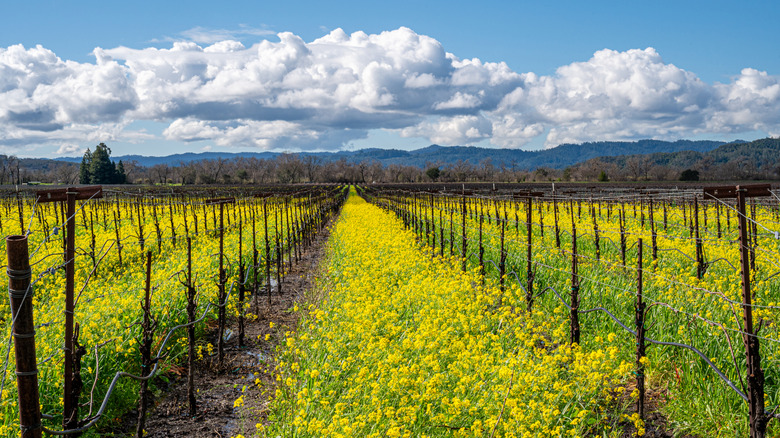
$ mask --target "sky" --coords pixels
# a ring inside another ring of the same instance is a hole
[[[324,2],[320,1],[150,1],[8,0],[0,17],[0,153],[28,157],[78,156],[103,141],[115,154],[166,155],[183,152],[340,150],[370,147],[413,149],[433,144],[535,149],[599,140],[676,139],[749,140],[780,135],[780,36],[773,21],[780,15],[780,2],[760,1],[469,1]]]

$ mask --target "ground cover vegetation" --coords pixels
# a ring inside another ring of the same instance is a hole
[[[609,400],[632,366],[619,358],[617,345],[587,350],[566,343],[568,328],[560,306],[551,313],[540,311],[526,315],[520,288],[510,287],[503,293],[494,280],[483,282],[477,269],[461,272],[459,257],[436,258],[430,249],[419,247],[412,232],[403,228],[403,222],[354,195],[349,198],[331,235],[330,254],[322,283],[328,288],[328,300],[306,312],[300,329],[288,336],[278,370],[279,385],[269,426],[260,428],[262,436],[406,436],[572,436],[612,430],[618,416]]]
[[[352,196],[334,230],[328,269],[322,280],[330,299],[306,312],[301,330],[289,336],[279,370],[273,419],[262,431],[268,436],[616,436],[626,433],[644,434],[645,426],[634,406],[638,398],[637,377],[640,371],[667,428],[679,435],[710,436],[748,436],[748,406],[737,391],[747,393],[743,339],[738,217],[733,200],[704,199],[700,191],[626,192],[599,194],[561,194],[528,200],[531,196],[486,196],[372,189],[363,193],[386,213]],[[771,414],[780,401],[778,316],[780,297],[777,232],[780,222],[777,199],[762,199],[748,205],[750,269],[753,298],[752,307],[760,339],[766,412]],[[633,331],[636,313],[639,238],[643,243],[643,296],[646,307],[644,326],[648,338],[677,345],[648,345],[645,353],[637,358],[637,340]],[[571,308],[573,290],[577,289],[579,342],[572,343]],[[778,433],[778,420],[769,421],[768,437]],[[529,222],[533,244],[528,256]],[[623,326],[602,310],[608,310]]]
[[[191,284],[196,294],[195,316],[207,318],[195,326],[198,338],[194,353],[200,357],[218,354],[218,337],[204,337],[207,327],[213,327],[224,311],[225,316],[251,321],[267,291],[287,272],[311,233],[339,206],[339,188],[296,187],[252,192],[229,190],[198,192],[101,191],[102,198],[78,201],[75,217],[75,321],[79,326],[77,342],[82,386],[79,426],[95,416],[116,372],[122,371],[139,375],[151,366],[142,364],[141,355],[144,345],[143,305],[147,271],[149,266],[151,293],[150,317],[153,328],[148,345],[152,357],[159,356],[162,370],[176,366],[187,355],[188,339],[187,329],[177,330],[162,350],[163,341],[171,328],[188,322],[186,285]],[[35,197],[17,194],[0,200],[0,233],[26,235],[29,241],[39,390],[41,411],[53,417],[43,421],[44,427],[60,431],[63,422],[64,300],[66,285],[64,249],[66,213],[59,203],[39,203]],[[11,334],[14,321],[8,306],[0,307],[0,381],[0,437],[19,436],[18,394],[13,373],[16,361]],[[98,437],[117,425],[121,416],[138,404],[139,383],[123,377],[112,393],[103,419],[86,434]],[[0,252],[6,254],[5,239],[0,244]],[[0,288],[5,294],[9,284],[4,281]],[[188,239],[191,243],[191,254],[188,258]]]
[[[745,339],[759,340],[768,437],[780,434],[780,421],[772,418],[780,401],[780,263],[780,206],[774,189],[747,203],[745,245],[753,303],[744,306],[740,280],[742,253],[739,217],[734,199],[716,199],[697,190],[660,187],[654,190],[623,189],[514,192],[499,184],[476,193],[437,185],[421,191],[399,186],[359,187],[350,197],[332,231],[316,290],[327,298],[292,307],[302,318],[297,330],[287,332],[277,352],[276,386],[266,388],[274,398],[257,427],[257,436],[481,436],[622,436],[666,429],[680,436],[745,436],[749,435]],[[189,191],[109,189],[101,199],[80,200],[76,216],[76,320],[80,325],[82,395],[80,420],[94,416],[115,372],[142,373],[144,266],[151,251],[152,318],[158,322],[151,343],[152,355],[167,352],[160,364],[170,366],[186,356],[188,340],[184,329],[161,351],[167,329],[186,322],[186,236],[191,238],[198,316],[210,306],[208,320],[221,319],[216,304],[225,293],[227,317],[251,319],[268,287],[289,269],[307,230],[338,209],[345,190],[281,186],[252,190]],[[33,270],[35,323],[41,404],[46,428],[59,429],[62,422],[64,247],[65,212],[59,203],[42,204],[22,192],[0,199],[0,233],[28,235]],[[0,436],[19,435],[10,309],[0,309],[2,375]],[[139,384],[120,378],[104,419],[87,434],[101,435],[138,402]],[[218,339],[201,324],[195,355],[218,355]],[[743,309],[751,308],[755,324],[750,333],[743,325]],[[639,353],[638,327],[646,332],[647,348]],[[638,296],[644,300],[644,320],[637,319]],[[240,284],[250,289],[242,304],[238,300]],[[638,400],[646,400],[643,416],[637,411]],[[220,275],[220,252],[224,257],[224,275]],[[220,251],[219,228],[225,228]]]

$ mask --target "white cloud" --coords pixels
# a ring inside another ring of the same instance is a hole
[[[423,122],[418,125],[402,129],[400,133],[402,137],[421,137],[428,138],[436,144],[445,145],[455,145],[467,143],[477,142],[490,137],[492,129],[490,122],[485,118],[477,116],[462,116],[442,117],[432,122],[428,121]]]
[[[229,29],[211,29],[198,26],[181,32],[181,36],[185,39],[197,43],[202,43],[209,44],[221,42],[227,40],[238,40],[245,36],[265,37],[275,35],[275,32],[267,29],[260,29],[247,26],[241,26],[237,29],[227,30]]]
[[[59,155],[75,155],[81,152],[82,146],[75,144],[63,144],[58,148],[57,153]]]
[[[63,60],[41,46],[27,49],[19,45],[0,49],[0,146],[15,147],[44,143],[55,144],[65,153],[80,143],[118,139],[142,141],[151,135],[129,130],[132,121],[151,120],[169,124],[163,135],[167,139],[186,142],[208,140],[219,146],[251,146],[261,148],[338,148],[374,129],[392,130],[405,137],[423,137],[440,144],[464,144],[486,140],[504,147],[519,147],[542,135],[547,145],[605,139],[676,138],[705,133],[733,133],[758,130],[770,133],[780,133],[780,77],[745,67],[730,83],[705,84],[695,74],[664,62],[655,49],[596,52],[591,59],[562,66],[551,76],[513,72],[505,63],[457,58],[434,39],[405,28],[374,34],[336,29],[310,43],[289,32],[278,33],[278,41],[264,40],[248,47],[240,41],[243,36],[266,36],[268,30],[245,27],[235,30],[191,29],[166,49],[96,48],[94,64]]]

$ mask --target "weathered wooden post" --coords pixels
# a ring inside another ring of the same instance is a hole
[[[103,198],[102,186],[91,186],[86,187],[47,190],[36,192],[36,202],[40,204],[51,202],[66,202],[67,206],[66,227],[66,247],[64,264],[66,268],[65,321],[64,358],[63,426],[65,430],[78,428],[78,402],[79,390],[74,391],[73,383],[74,357],[74,294],[75,272],[75,228],[76,200],[83,200]]]
[[[22,438],[38,438],[42,436],[38,381],[38,376],[35,346],[35,329],[33,313],[33,291],[30,286],[31,276],[27,235],[13,235],[6,238],[7,261],[7,273],[9,277],[9,293],[12,318],[14,322],[13,331],[16,365],[20,425]]]
[[[764,392],[764,373],[761,367],[760,346],[759,339],[753,326],[752,301],[752,295],[750,283],[750,256],[748,244],[748,229],[746,205],[746,199],[750,197],[771,196],[770,184],[755,184],[757,185],[715,187],[705,188],[704,193],[715,198],[736,198],[737,202],[739,233],[742,285],[743,329],[743,342],[745,347],[747,368],[746,372],[749,418],[750,438],[765,438],[767,425],[771,417],[765,413]]]
[[[636,368],[638,397],[637,404],[637,412],[641,420],[644,420],[645,382],[645,367],[643,359],[646,355],[645,350],[645,308],[646,304],[643,301],[643,242],[641,238],[638,241],[637,276],[637,294],[635,310],[636,344]]]

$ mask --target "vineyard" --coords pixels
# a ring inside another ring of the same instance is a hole
[[[346,191],[340,188],[298,187],[273,187],[248,193],[236,190],[169,192],[103,190],[97,186],[32,193],[18,193],[2,200],[2,233],[16,235],[3,242],[15,309],[34,308],[34,326],[12,329],[24,313],[20,310],[12,316],[8,306],[0,314],[3,322],[2,367],[2,421],[0,436],[19,436],[19,402],[32,396],[31,390],[18,393],[13,377],[15,363],[20,386],[34,379],[43,416],[43,430],[50,434],[62,430],[95,433],[91,426],[119,417],[143,399],[148,376],[157,372],[160,364],[177,362],[182,357],[222,356],[226,317],[239,319],[239,344],[243,342],[243,324],[255,318],[268,296],[282,293],[281,280],[303,250],[339,208]],[[34,333],[35,356],[32,369],[22,369],[30,361],[18,359],[19,345],[32,338],[24,333]],[[22,435],[40,437],[41,424],[25,423],[25,415],[36,415],[22,410]],[[219,329],[214,344],[201,340],[208,320],[217,320]],[[143,402],[137,430],[143,431]]]
[[[4,326],[1,436],[19,436],[20,404],[28,394],[13,385],[14,368],[20,385],[35,376],[46,432],[67,429],[98,435],[106,423],[139,405],[139,434],[143,433],[146,381],[164,365],[211,356],[221,361],[226,319],[238,322],[239,332],[262,312],[270,294],[284,294],[282,279],[312,239],[337,213],[313,292],[294,310],[301,322],[278,343],[275,362],[276,381],[266,419],[257,421],[257,436],[412,437],[630,436],[673,431],[680,436],[778,436],[780,393],[780,199],[770,186],[690,188],[569,188],[500,186],[406,186],[356,187],[270,187],[256,190],[124,191],[95,188],[8,195],[0,205],[2,234],[27,236],[31,289],[8,243],[11,308],[0,311]],[[34,328],[36,372],[20,368],[18,346]],[[11,332],[26,299],[34,311],[34,326]],[[217,326],[216,345],[207,342],[209,320]]]

